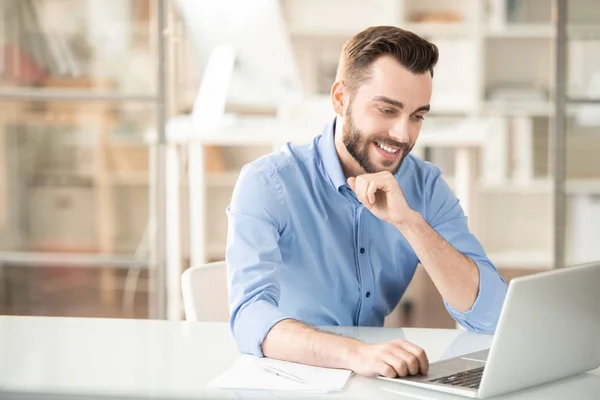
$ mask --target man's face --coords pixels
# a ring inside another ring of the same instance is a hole
[[[371,78],[358,87],[349,100],[344,111],[342,140],[348,151],[367,173],[389,171],[395,174],[399,169],[403,160],[413,147],[418,137],[423,118],[429,109],[432,87],[432,80],[429,72],[416,75],[406,69],[391,57],[381,57],[371,65]]]

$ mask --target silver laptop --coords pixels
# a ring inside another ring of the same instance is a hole
[[[474,398],[484,398],[507,393],[573,376],[600,367],[600,262],[592,263],[516,278],[511,281],[490,349],[432,363],[428,374],[399,378],[378,378],[391,381]]]

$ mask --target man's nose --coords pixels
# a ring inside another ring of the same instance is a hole
[[[409,131],[408,122],[402,117],[392,128],[389,132],[389,136],[396,141],[404,144],[409,142]]]

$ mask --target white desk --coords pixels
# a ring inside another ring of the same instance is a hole
[[[58,398],[71,394],[88,394],[98,396],[172,398],[293,397],[293,394],[215,391],[207,389],[207,383],[230,366],[239,355],[226,323],[195,323],[164,321],[95,319],[28,317],[0,317],[0,390],[7,391],[15,398],[22,398],[22,392],[54,394]],[[492,337],[455,330],[361,328],[336,328],[339,333],[370,342],[380,342],[402,337],[421,346],[427,351],[430,361],[487,348]],[[370,378],[352,376],[343,392],[324,396],[340,398],[429,399],[460,399],[460,397],[414,388]],[[600,369],[562,382],[500,398],[521,399],[600,399]],[[3,399],[11,397],[6,393],[0,393]]]

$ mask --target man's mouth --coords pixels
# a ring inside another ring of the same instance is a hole
[[[388,145],[379,142],[375,142],[376,145],[381,149],[385,151],[390,154],[394,154],[398,152],[399,150],[399,148],[392,147]]]
[[[403,147],[398,147],[385,144],[381,142],[373,141],[374,147],[381,157],[382,157],[386,160],[393,161],[397,160],[403,153]]]

